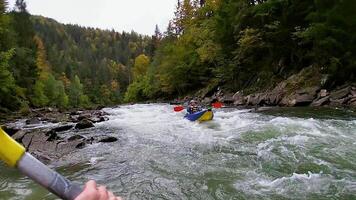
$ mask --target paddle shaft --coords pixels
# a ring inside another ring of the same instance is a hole
[[[74,184],[56,172],[52,170],[38,160],[28,153],[25,153],[17,163],[17,168],[25,175],[29,177],[36,182],[48,190],[62,199],[67,200],[74,200],[84,190],[79,186]]]

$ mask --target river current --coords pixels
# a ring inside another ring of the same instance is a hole
[[[183,119],[184,112],[176,113],[171,105],[159,104],[134,105],[103,109],[109,114],[110,120],[97,124],[95,128],[81,131],[88,136],[103,133],[116,137],[120,140],[116,143],[90,145],[51,164],[51,166],[72,180],[83,182],[93,178],[125,199],[177,199],[188,200],[268,199],[356,199],[356,116],[352,113],[334,114],[334,111],[320,111],[297,109],[268,110],[264,112],[255,112],[251,110],[223,109],[216,110],[214,120],[210,122],[198,123]],[[0,164],[0,199],[22,200],[53,199],[57,198],[19,174],[16,170],[6,168]]]

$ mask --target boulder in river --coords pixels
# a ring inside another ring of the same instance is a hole
[[[94,127],[93,121],[92,123],[91,121],[87,119],[84,119],[82,120],[78,123],[76,124],[75,129],[83,129],[90,128]]]
[[[24,122],[28,125],[40,124],[39,123],[41,122],[39,118],[35,117],[30,119],[29,119]]]
[[[104,143],[110,143],[118,141],[119,140],[115,137],[111,136],[107,137],[106,137],[99,140],[99,142]]]
[[[70,137],[66,140],[70,141],[79,140],[84,139],[82,140],[87,139],[83,136],[79,135],[74,135]]]
[[[75,126],[73,125],[69,124],[71,125],[65,125],[59,126],[55,128],[51,129],[54,131],[57,132],[63,132],[71,129]]]

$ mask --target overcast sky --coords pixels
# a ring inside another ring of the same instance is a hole
[[[174,11],[177,0],[26,0],[29,12],[35,15],[40,15],[52,18],[60,22],[65,23],[79,24],[85,26],[96,27],[104,29],[110,29],[114,28],[117,31],[129,31],[133,30],[139,33],[151,35],[154,33],[155,25],[158,24],[162,32],[166,29],[168,22],[173,16]],[[9,2],[11,8],[16,0],[9,0]]]

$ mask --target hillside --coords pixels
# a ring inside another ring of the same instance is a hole
[[[39,16],[32,16],[27,12],[25,2],[21,1],[12,12],[6,12],[8,1],[0,0],[0,7],[0,92],[0,111],[7,112],[20,110],[25,111],[31,108],[50,106],[65,109],[69,108],[90,107],[96,105],[110,105],[122,102],[123,96],[132,79],[131,68],[135,63],[136,57],[152,57],[155,48],[152,38],[134,32],[128,33],[124,32],[120,33],[110,30],[103,30],[59,23],[52,19]]]
[[[215,89],[219,86],[230,92],[244,91],[245,95],[271,90],[281,82],[306,69],[313,68],[314,75],[299,78],[304,83],[292,85],[294,91],[308,87],[316,86],[331,90],[356,81],[356,21],[356,4],[353,0],[337,1],[317,1],[303,0],[299,1],[277,0],[228,0],[224,1],[216,0],[179,0],[177,6],[175,16],[161,40],[152,62],[145,75],[135,81],[129,88],[126,99],[134,101],[160,97],[183,97],[188,94],[194,95],[200,88],[204,91],[210,91]]]

